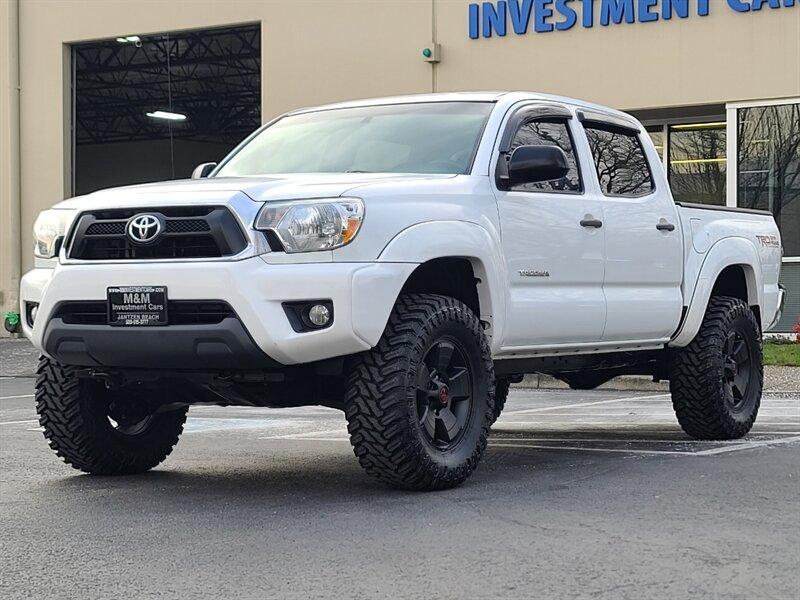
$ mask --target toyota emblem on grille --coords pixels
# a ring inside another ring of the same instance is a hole
[[[162,225],[161,221],[157,216],[150,214],[138,214],[131,218],[128,223],[126,229],[127,236],[134,242],[140,244],[148,244],[154,242],[160,236],[162,229]]]

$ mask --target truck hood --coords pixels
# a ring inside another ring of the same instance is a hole
[[[456,177],[452,175],[386,174],[366,174],[344,173],[340,174],[305,174],[256,177],[237,177],[184,180],[111,188],[66,200],[58,204],[58,208],[86,208],[125,204],[141,204],[149,202],[189,202],[201,200],[223,201],[240,192],[257,202],[330,197],[338,197],[356,188],[395,181],[444,179]]]

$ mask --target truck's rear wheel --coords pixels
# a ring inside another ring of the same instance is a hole
[[[494,401],[493,422],[497,420],[503,411],[510,389],[511,382],[509,378],[505,377],[498,377],[496,381]]]
[[[346,386],[345,409],[351,441],[360,463],[369,474],[402,489],[433,490],[454,487],[467,479],[477,465],[485,449],[493,416],[494,373],[490,350],[479,320],[469,308],[454,299],[438,295],[417,294],[402,296],[397,302],[383,336],[377,347],[358,356],[351,365]]]
[[[741,438],[749,432],[755,422],[760,404],[763,381],[763,367],[760,328],[750,307],[740,299],[729,297],[712,297],[700,330],[694,340],[676,354],[672,367],[670,386],[673,404],[679,423],[686,433],[698,439],[724,440]]]
[[[77,378],[74,367],[59,364],[43,356],[39,363],[35,387],[36,407],[40,422],[50,446],[66,463],[84,472],[100,475],[120,475],[140,473],[155,467],[169,455],[182,432],[188,408],[183,407],[165,412],[156,412],[147,395],[124,389],[109,390],[98,381]]]

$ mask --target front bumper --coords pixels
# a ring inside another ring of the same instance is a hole
[[[147,263],[58,265],[54,268],[36,268],[24,275],[21,286],[21,309],[24,333],[44,355],[73,364],[166,368],[267,368],[276,362],[285,365],[308,363],[355,353],[375,347],[382,334],[395,301],[407,278],[417,265],[412,263],[322,263],[275,265],[255,257],[249,259],[229,262]],[[105,301],[107,288],[114,286],[145,286],[167,285],[169,300],[222,301],[232,306],[237,318],[227,319],[218,325],[192,325],[118,328],[105,325],[70,325],[52,317],[59,303],[75,301]],[[327,329],[299,333],[294,331],[283,308],[283,303],[327,298],[333,302],[335,319]],[[39,305],[32,327],[25,316],[30,302]]]

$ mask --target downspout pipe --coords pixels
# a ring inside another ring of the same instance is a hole
[[[2,224],[3,236],[8,235],[7,241],[6,270],[8,275],[2,283],[4,288],[8,284],[7,296],[3,304],[4,311],[19,312],[19,288],[22,268],[21,243],[21,186],[20,143],[20,44],[19,36],[20,22],[20,11],[19,0],[4,0],[0,9],[6,13],[2,20],[6,22],[7,39],[1,42],[5,44],[5,52],[0,52],[0,56],[7,55],[2,68],[7,71],[7,79],[2,92],[7,108],[6,114],[0,116],[3,120],[7,120],[8,129],[6,139],[0,139],[0,143],[4,146],[0,154],[4,156],[5,165],[0,166],[0,172],[5,171],[6,177],[0,179],[0,186],[4,187],[0,196],[5,196],[5,213]]]

